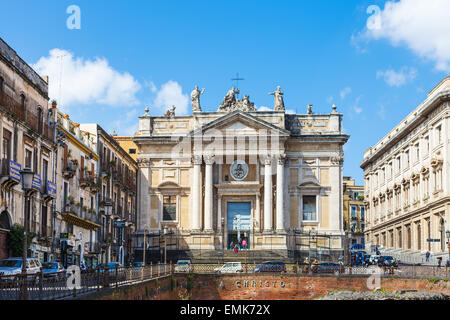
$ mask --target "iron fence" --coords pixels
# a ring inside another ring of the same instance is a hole
[[[98,291],[108,288],[118,288],[119,286],[146,281],[171,274],[172,267],[170,265],[159,264],[142,267],[127,267],[84,270],[80,272],[79,283],[77,281],[75,275],[71,276],[68,272],[64,271],[55,273],[41,273],[33,275],[14,275],[0,276],[0,300],[54,300],[66,298],[72,298],[82,294]]]

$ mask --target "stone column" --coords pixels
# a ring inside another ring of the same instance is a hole
[[[271,157],[267,156],[264,160],[265,167],[264,174],[264,231],[271,231],[273,228],[273,205],[272,176],[272,171],[271,164],[272,166],[272,161]]]
[[[213,172],[214,156],[204,156],[204,160],[206,165],[205,172],[205,220],[204,218],[205,223],[204,227],[205,231],[212,231],[213,229],[212,223],[213,219]]]
[[[284,220],[285,216],[284,215],[284,200],[283,202],[284,196],[284,168],[285,158],[281,156],[277,159],[277,174],[276,197],[276,231],[284,231],[285,227]]]
[[[193,170],[193,184],[192,195],[193,199],[192,208],[192,229],[196,231],[201,231],[201,197],[201,191],[202,193],[201,186],[201,172],[202,156],[193,156],[192,161],[194,167]]]

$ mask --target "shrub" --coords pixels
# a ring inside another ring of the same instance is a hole
[[[17,257],[22,257],[23,247],[24,231],[24,227],[18,224],[14,224],[11,228],[11,229],[7,236],[7,246],[12,256]],[[27,248],[29,248],[32,238],[32,237],[29,232],[28,234],[27,232]]]

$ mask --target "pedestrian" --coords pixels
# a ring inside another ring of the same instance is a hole
[[[233,241],[231,241],[230,246],[230,250],[233,250],[234,249],[234,245]]]
[[[450,268],[450,260],[447,260],[446,264],[446,268]]]
[[[243,239],[242,244],[244,251],[246,248],[246,244],[247,244],[245,239]]]
[[[429,262],[430,254],[431,254],[428,250],[426,253],[426,262]]]
[[[441,266],[442,261],[442,257],[439,257],[438,260],[438,268],[442,267]]]
[[[239,248],[237,244],[236,243],[234,250],[235,248],[235,257],[239,256],[238,255],[238,252]]]

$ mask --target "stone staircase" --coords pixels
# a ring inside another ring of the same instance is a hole
[[[293,259],[287,257],[287,252],[283,252],[264,250],[240,250],[236,258],[234,251],[230,250],[225,250],[225,252],[217,251],[203,251],[200,253],[194,253],[191,259],[193,263],[209,263],[216,262],[220,263],[224,262],[261,263],[265,261],[277,260],[282,261],[286,263],[294,263]]]

